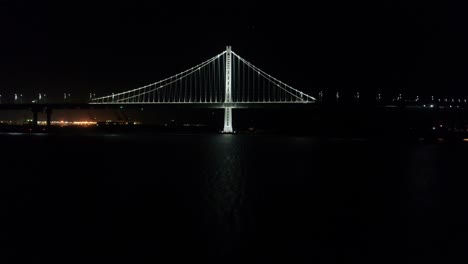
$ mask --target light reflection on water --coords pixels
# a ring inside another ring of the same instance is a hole
[[[15,136],[26,136],[30,135],[31,136],[46,136],[50,134],[46,133],[35,133],[37,132],[31,133],[14,132],[0,132],[0,135]]]
[[[9,133],[0,133],[2,135],[19,136],[22,135],[26,135],[26,133],[11,132],[7,132]]]
[[[217,245],[221,254],[226,254],[238,243],[240,243],[241,219],[244,218],[242,209],[244,205],[246,197],[246,185],[248,177],[245,161],[247,157],[242,155],[242,148],[234,135],[220,135],[213,143],[207,146],[203,161],[206,163],[204,174],[206,192],[205,197],[207,204],[207,222],[215,226],[221,243]]]

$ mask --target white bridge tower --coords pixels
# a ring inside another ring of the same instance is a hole
[[[231,46],[227,46],[226,51],[225,75],[225,103],[229,105],[232,103],[231,89],[232,81],[231,74],[232,76],[232,64],[231,66],[232,59]],[[231,106],[227,106],[223,108],[225,109],[224,117],[224,126],[223,133],[233,133],[232,120],[232,108]]]

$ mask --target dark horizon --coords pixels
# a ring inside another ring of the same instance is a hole
[[[359,91],[364,95],[374,96],[375,92],[449,96],[465,96],[468,80],[465,71],[468,67],[468,54],[465,48],[468,43],[468,34],[465,30],[468,20],[463,14],[467,4],[451,2],[438,3],[423,1],[401,2],[397,1],[350,3],[273,3],[263,4],[258,1],[228,3],[204,2],[192,2],[188,4],[114,1],[110,4],[82,1],[75,3],[20,1],[6,1],[0,2],[0,21],[3,39],[0,43],[0,93],[6,98],[21,92],[27,101],[39,93],[47,93],[50,99],[60,99],[65,91],[75,98],[87,99],[90,92],[100,95],[127,90],[156,81],[182,71],[224,50],[226,45],[231,45],[234,51],[272,75],[298,89],[316,96],[320,90],[333,94],[337,91],[344,93]]]

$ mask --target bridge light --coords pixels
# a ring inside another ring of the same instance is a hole
[[[431,103],[430,108],[433,108],[435,106],[432,104]]]

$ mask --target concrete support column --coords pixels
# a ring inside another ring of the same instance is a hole
[[[50,127],[51,126],[51,122],[52,110],[51,108],[46,108],[45,112],[46,110],[47,120],[47,127]]]
[[[32,123],[34,127],[37,127],[38,123],[38,116],[39,110],[37,109],[32,109],[33,115],[33,119]]]

